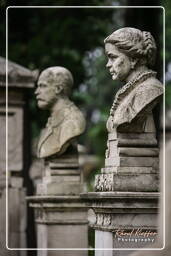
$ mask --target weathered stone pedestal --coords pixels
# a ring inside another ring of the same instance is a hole
[[[37,185],[37,190],[36,194],[39,195],[78,195],[84,189],[82,188],[83,184],[81,174],[79,167],[78,160],[78,155],[77,150],[76,148],[71,146],[64,155],[61,156],[56,158],[53,158],[45,160],[45,170],[42,178],[42,182],[41,183]]]
[[[113,249],[122,248],[144,248],[152,245],[157,240],[157,224],[158,202],[159,195],[158,188],[158,153],[157,142],[155,137],[155,133],[109,133],[108,138],[108,148],[106,151],[105,168],[102,168],[101,173],[95,176],[95,192],[89,192],[87,195],[82,193],[82,197],[87,201],[89,205],[94,211],[96,218],[96,223],[90,223],[90,225],[95,231],[95,248],[109,248]],[[95,254],[97,256],[101,256],[129,255],[129,251],[101,251],[97,250]]]
[[[105,168],[102,167],[101,174],[95,176],[95,191],[130,191],[134,192],[138,191],[143,192],[154,192],[158,191],[158,187],[159,183],[158,181],[159,173],[158,174],[159,167],[158,150],[156,137],[155,132],[137,133],[118,133],[112,132],[108,134],[108,148],[106,151]]]
[[[128,255],[131,254],[131,251],[117,251],[121,248],[138,248],[152,246],[156,240],[157,232],[156,228],[157,224],[158,203],[159,193],[143,192],[90,192],[87,194],[81,194],[85,201],[86,200],[88,204],[93,210],[95,214],[95,221],[93,222],[90,221],[90,225],[95,231],[95,248],[102,249],[100,250],[96,250],[95,255],[100,256]],[[115,250],[103,250],[108,248],[115,249]]]
[[[38,237],[37,236],[38,244],[38,248],[48,248],[61,249],[54,251],[38,251],[38,255],[56,255],[76,255],[80,256],[83,255],[87,255],[87,251],[64,251],[65,249],[72,248],[70,249],[79,248],[87,248],[88,244],[87,237],[88,232],[87,217],[87,210],[83,202],[79,196],[35,196],[29,199],[31,201],[30,206],[35,208],[35,218],[37,227],[37,231]]]
[[[82,188],[83,184],[81,180],[81,174],[78,163],[78,155],[76,150],[72,149],[73,153],[68,148],[69,153],[55,159],[45,160],[45,172],[43,176],[42,183],[38,184],[37,189],[37,196],[33,198],[31,206],[35,208],[38,238],[38,248],[87,248],[88,244],[88,236],[87,209],[84,202],[80,199],[79,194],[83,191]],[[66,255],[66,252],[57,251],[53,254],[49,251],[47,255]],[[74,251],[68,255],[86,255],[86,252],[78,252]]]
[[[27,181],[25,179],[25,188],[24,185],[24,180],[27,175],[29,161],[28,163],[29,147],[28,142],[25,136],[26,133],[28,138],[28,131],[29,121],[27,118],[28,96],[27,98],[28,90],[34,87],[34,82],[36,79],[36,73],[8,60],[8,70],[6,70],[6,60],[0,56],[0,210],[0,254],[4,256],[9,255],[22,256],[26,255],[26,251],[15,251],[11,252],[6,249],[6,245],[10,248],[27,248],[27,221],[26,192]],[[8,190],[7,207],[8,211],[6,213],[6,175],[8,175]],[[7,147],[8,155],[7,170],[6,167],[6,133],[8,133],[8,143]],[[6,219],[8,224],[8,241],[6,241]],[[6,110],[6,89],[8,90],[8,107]],[[8,78],[8,83],[6,88],[6,71]],[[6,120],[8,124],[8,128],[6,125]],[[7,121],[6,118],[6,113],[7,115]]]
[[[58,158],[45,161],[45,173],[42,180],[42,183],[38,184],[37,189],[37,195],[28,198],[31,207],[35,208],[35,219],[37,227],[37,234],[38,248],[68,248],[88,248],[88,232],[87,209],[84,202],[79,195],[82,190],[81,173],[78,164],[78,157],[76,153],[71,155],[66,154]],[[73,256],[78,255],[78,256],[87,255],[87,251],[71,251],[58,250],[54,251],[39,251],[38,255],[42,256],[43,255],[69,255]]]

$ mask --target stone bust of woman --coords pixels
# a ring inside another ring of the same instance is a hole
[[[156,73],[150,69],[155,62],[156,46],[154,39],[150,32],[142,31],[141,30],[129,27],[125,27],[115,31],[104,40],[105,46],[105,51],[108,57],[108,61],[106,66],[109,70],[113,80],[120,80],[125,84],[117,93],[111,108],[109,118],[107,122],[107,128],[110,133],[115,131],[122,132],[138,132],[142,133],[147,132],[155,132],[152,110],[158,101],[163,92],[163,87],[159,80],[156,79]]]

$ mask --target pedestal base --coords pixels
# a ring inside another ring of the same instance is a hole
[[[153,245],[157,238],[157,226],[158,204],[159,193],[139,192],[90,192],[86,194],[81,194],[81,196],[87,203],[89,207],[93,209],[96,217],[94,221],[90,222],[90,226],[95,230],[95,248],[114,248],[119,250],[119,248],[146,248]],[[96,251],[96,256],[115,255],[123,255],[121,254],[116,254],[110,251],[106,251],[106,253],[102,254],[101,251]]]
[[[26,191],[22,184],[22,177],[10,177],[8,184],[9,184],[8,191],[8,200],[7,198],[5,184],[5,177],[0,176],[1,180],[0,195],[0,207],[1,211],[0,216],[0,255],[6,256],[10,255],[19,256],[26,256],[28,252],[24,251],[15,249],[18,248],[27,248],[26,230],[27,226],[27,222],[26,201],[25,202]],[[6,220],[8,224],[8,241],[6,241]],[[11,253],[6,247],[6,243],[9,248],[14,249]],[[7,202],[8,212],[6,212],[6,198]]]
[[[38,256],[49,256],[53,255],[58,256],[88,256],[87,251],[81,251],[82,248],[88,248],[88,229],[87,212],[87,208],[84,203],[82,199],[78,196],[33,196],[28,198],[31,207],[34,207],[35,211],[35,218],[37,227],[38,241],[38,248],[51,248],[61,249],[54,251],[51,250],[47,251],[39,251]],[[64,251],[70,248],[80,248],[80,251]]]

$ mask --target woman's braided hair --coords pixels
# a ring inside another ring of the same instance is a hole
[[[124,53],[128,56],[134,58],[139,59],[140,63],[149,66],[149,67],[154,65],[155,61],[156,51],[156,46],[155,41],[153,37],[150,32],[142,31],[141,30],[129,27],[125,27],[115,31],[104,40],[105,44],[108,43],[114,44],[120,51]]]

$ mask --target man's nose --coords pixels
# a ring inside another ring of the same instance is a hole
[[[39,91],[39,87],[37,87],[34,93],[35,95],[39,94],[40,90]]]

